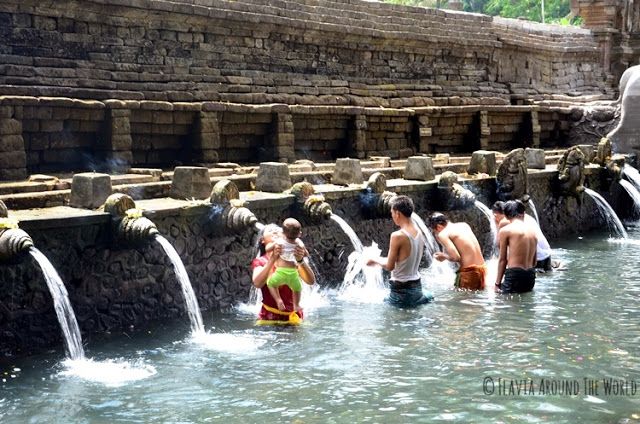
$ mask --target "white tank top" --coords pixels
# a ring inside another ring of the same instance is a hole
[[[293,262],[295,262],[295,257],[294,253],[297,246],[297,244],[286,241],[286,239],[282,239],[281,238],[280,243],[282,246],[282,251],[280,255],[280,258],[286,261]]]
[[[407,236],[410,242],[411,250],[410,254],[406,259],[397,262],[393,271],[391,271],[391,280],[399,282],[405,282],[420,279],[419,266],[423,254],[425,242],[424,236],[419,229],[415,238],[406,231],[402,229],[400,231]]]

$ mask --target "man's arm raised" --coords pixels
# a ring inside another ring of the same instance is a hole
[[[372,265],[377,264],[381,266],[388,271],[392,271],[395,267],[399,252],[401,240],[402,235],[395,232],[390,236],[390,245],[388,255],[387,257],[381,257],[377,259],[370,259],[367,261],[367,265]]]

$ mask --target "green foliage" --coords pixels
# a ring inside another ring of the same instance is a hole
[[[542,0],[463,0],[463,10],[468,12],[483,13],[488,15],[515,18],[524,18],[533,21],[542,22],[541,9]],[[570,12],[570,0],[544,0],[545,12],[545,22],[561,24],[562,25],[581,25],[580,18],[569,19],[568,16]],[[390,3],[426,7],[446,7],[446,0],[383,0]]]

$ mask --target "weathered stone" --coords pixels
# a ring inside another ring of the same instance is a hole
[[[336,185],[363,184],[363,176],[360,162],[358,159],[346,158],[337,159],[331,182]]]
[[[256,179],[256,189],[260,191],[271,192],[282,192],[291,188],[292,183],[288,167],[286,163],[270,162],[261,162]]]
[[[496,173],[496,156],[495,152],[487,151],[483,150],[473,151],[469,165],[468,170],[468,174],[476,174],[480,173],[487,174],[493,177]]]
[[[71,189],[70,206],[79,208],[94,209],[100,207],[105,201],[111,193],[112,189],[110,176],[106,174],[96,173],[83,173],[79,174],[74,174],[72,182]]]
[[[528,169],[545,169],[546,167],[545,158],[545,154],[543,149],[527,148],[525,150],[525,155]]]
[[[424,181],[434,180],[435,176],[435,170],[433,166],[433,162],[431,157],[423,156],[412,156],[407,159],[404,172],[404,178],[408,179]]]
[[[581,150],[585,157],[584,160],[585,160],[585,164],[588,164],[595,160],[596,154],[596,146],[592,145],[582,144],[577,146]]]
[[[174,173],[172,181],[171,193],[171,197],[181,199],[205,199],[209,197],[212,189],[212,185],[208,173],[208,168],[203,167],[185,166],[179,166],[174,169]]]

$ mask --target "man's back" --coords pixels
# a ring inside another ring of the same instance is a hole
[[[460,222],[458,223],[449,223],[444,231],[444,235],[449,237],[458,251],[461,259],[460,264],[461,269],[472,265],[481,265],[485,263],[479,243],[468,223]]]
[[[536,251],[537,239],[535,229],[531,226],[526,224],[523,219],[515,218],[500,230],[500,243],[506,243],[506,248],[508,248],[507,265],[508,268],[522,268],[527,269],[535,266],[536,260]]]

